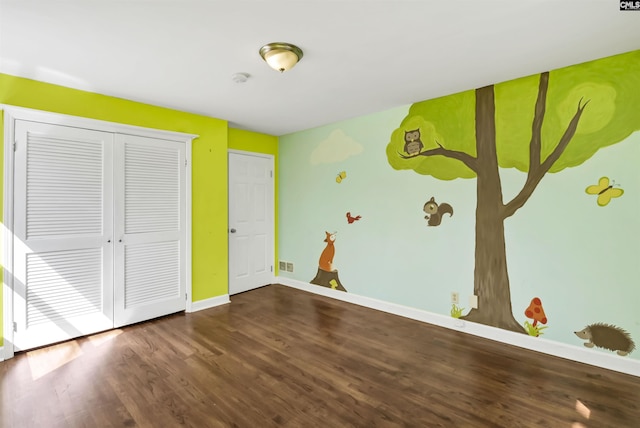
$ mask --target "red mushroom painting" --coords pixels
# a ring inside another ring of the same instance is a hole
[[[529,306],[524,312],[525,316],[533,321],[533,323],[526,321],[524,322],[524,326],[529,335],[537,337],[541,335],[543,329],[547,328],[547,326],[541,326],[537,323],[546,324],[547,322],[547,318],[544,311],[542,304],[541,299],[535,296],[531,301]]]

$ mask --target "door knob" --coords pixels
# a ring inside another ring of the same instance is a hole
[[[235,228],[231,228],[230,231],[230,233],[236,233],[236,229]]]

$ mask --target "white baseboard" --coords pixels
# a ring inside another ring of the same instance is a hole
[[[562,343],[538,337],[533,337],[485,325],[462,320],[409,307],[362,296],[347,292],[339,291],[284,277],[276,277],[277,283],[301,290],[393,314],[485,338],[507,344],[587,364],[631,375],[640,377],[640,361],[577,346]]]
[[[194,302],[192,302],[190,310],[187,312],[194,312],[202,310],[211,308],[225,304],[230,303],[229,294],[218,296],[212,298],[201,300]]]

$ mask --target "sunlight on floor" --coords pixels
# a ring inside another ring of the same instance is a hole
[[[84,354],[77,340],[73,340],[39,349],[32,351],[26,353],[32,377],[34,381],[48,374],[70,362]],[[122,333],[122,329],[115,329],[90,336],[86,339],[96,348],[112,340]]]
[[[577,412],[586,419],[589,419],[591,413],[590,409],[579,400],[576,400],[576,407],[575,407]]]
[[[88,337],[89,341],[96,347],[97,347],[113,339],[122,333],[122,329],[115,329],[113,330],[105,331],[105,332],[92,335]]]
[[[590,417],[591,413],[590,409],[579,400],[576,400],[575,410],[584,418],[588,420]],[[585,427],[587,426],[582,423],[578,422],[574,422],[571,426],[571,428],[587,428]]]
[[[55,345],[33,351],[27,352],[27,357],[32,376],[34,381],[59,368],[69,362],[82,355],[83,353],[76,340]]]

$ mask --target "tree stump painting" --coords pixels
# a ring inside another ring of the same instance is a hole
[[[347,291],[341,283],[338,276],[338,271],[336,270],[330,272],[322,269],[318,267],[317,273],[313,280],[310,281],[310,283],[334,289],[341,291]]]
[[[347,292],[340,282],[337,270],[333,268],[333,260],[335,253],[335,247],[334,245],[337,232],[331,233],[325,231],[326,237],[324,241],[327,243],[319,258],[319,265],[317,273],[313,280],[309,281],[313,284]]]

